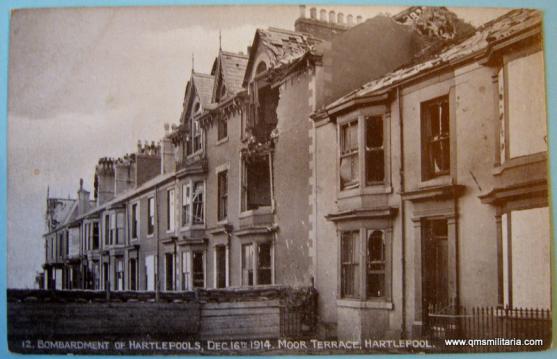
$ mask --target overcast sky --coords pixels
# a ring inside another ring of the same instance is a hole
[[[158,141],[163,134],[163,123],[178,123],[185,88],[195,54],[195,71],[209,73],[218,49],[219,28],[222,34],[222,49],[245,53],[253,38],[255,29],[271,26],[292,29],[299,12],[298,7],[175,7],[18,10],[12,13],[10,36],[8,124],[8,287],[31,287],[44,259],[43,243],[45,200],[48,185],[51,196],[75,198],[80,178],[84,179],[84,186],[91,191],[94,167],[99,157],[119,157],[134,150],[138,139]],[[450,9],[476,26],[503,13],[502,9]],[[402,7],[378,7],[356,8],[339,6],[325,8],[370,18],[380,12],[397,13]]]

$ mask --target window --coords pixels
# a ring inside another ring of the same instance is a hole
[[[220,114],[217,120],[217,132],[218,140],[222,140],[226,138],[228,136],[227,131],[227,120],[225,116],[221,115]]]
[[[340,171],[341,189],[357,188],[359,184],[359,167],[358,144],[358,120],[347,123],[341,126],[341,139],[340,147],[341,145],[340,158]]]
[[[131,222],[131,238],[133,239],[137,239],[138,237],[138,217],[139,219],[138,212],[138,204],[136,203],[132,205]]]
[[[116,243],[118,239],[117,236],[118,236],[117,229],[117,217],[115,213],[113,213],[110,217],[110,235],[109,244],[112,245]]]
[[[128,285],[130,290],[134,291],[137,290],[137,260],[134,258],[130,258],[129,261],[129,283]]]
[[[263,285],[272,283],[271,256],[271,243],[261,243],[258,247],[259,253],[258,251],[257,283]]]
[[[173,231],[174,229],[175,220],[174,195],[174,189],[170,189],[167,191],[166,206],[167,219],[166,223],[167,227],[167,231]]]
[[[174,290],[174,255],[171,253],[166,253],[165,256],[165,289],[166,291],[170,291]]]
[[[193,123],[193,153],[195,153],[201,150],[202,144],[202,131],[198,120],[194,120]]]
[[[193,269],[192,267],[193,281],[193,288],[202,288],[205,286],[204,273],[204,255],[203,251],[193,251],[192,256],[192,261]]]
[[[190,225],[191,221],[191,188],[189,184],[184,184],[182,187],[182,226]]]
[[[247,286],[252,286],[254,283],[254,277],[253,279],[254,271],[254,263],[253,259],[254,255],[253,246],[252,244],[243,244],[242,247],[242,285]]]
[[[192,201],[193,203],[193,207],[192,224],[204,224],[204,184],[201,180],[193,184],[193,197]]]
[[[154,219],[155,213],[154,203],[154,199],[155,198],[152,197],[148,198],[148,213],[147,230],[147,234],[151,236],[154,232],[154,225],[155,217]]]
[[[225,288],[226,286],[226,246],[220,245],[215,247],[216,267],[216,288]]]
[[[99,224],[98,222],[94,222],[93,225],[93,249],[99,249]],[[68,247],[67,249],[69,249]]]
[[[444,96],[434,100],[422,103],[421,108],[422,155],[422,180],[428,180],[435,177],[448,174],[450,169],[450,143],[449,120],[449,105],[448,96]]]
[[[380,116],[374,116],[366,118],[366,180],[367,184],[381,183],[384,181],[385,169],[384,151],[383,118]]]
[[[223,171],[218,173],[218,219],[219,221],[223,220],[227,218],[227,208],[228,190],[227,171]]]
[[[367,297],[383,297],[385,294],[385,249],[383,233],[380,231],[373,231],[368,238],[367,247]]]
[[[359,237],[359,231],[351,231],[341,233],[341,296],[346,297],[359,298],[359,273],[358,269]]]
[[[181,280],[182,290],[189,290],[191,286],[190,285],[191,281],[190,276],[190,253],[188,252],[182,252],[182,263]]]
[[[123,244],[124,242],[124,212],[120,212],[115,214],[116,218],[116,225],[115,240],[115,244]]]
[[[116,259],[115,268],[115,284],[114,288],[117,292],[118,291],[124,290],[124,263],[123,258],[118,258]]]
[[[551,239],[550,214],[549,207],[527,208],[518,207],[517,209],[510,209],[503,214],[501,220],[501,235],[502,252],[499,264],[503,278],[499,278],[500,304],[505,306],[516,307],[546,309],[551,309],[551,267],[550,263],[551,251]]]
[[[257,156],[259,157],[244,160],[243,165],[242,188],[242,211],[253,210],[262,207],[271,206],[271,181],[269,159],[267,156]]]
[[[110,216],[106,214],[105,218],[104,231],[105,244],[107,247],[110,243]],[[87,232],[87,228],[86,226],[86,230]]]
[[[532,52],[525,54],[521,54],[505,63],[504,67],[499,71],[498,78],[499,85],[500,143],[500,162],[503,163],[507,160],[519,157],[547,151],[547,121],[545,83],[543,51]]]

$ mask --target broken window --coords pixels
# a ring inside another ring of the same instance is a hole
[[[251,210],[266,206],[271,206],[271,182],[269,160],[268,156],[260,156],[244,161],[244,172],[242,190],[243,188],[243,206],[242,210]]]
[[[341,144],[340,159],[340,173],[341,189],[357,188],[359,184],[359,166],[358,143],[358,121],[356,120],[341,126],[340,131],[341,136],[340,139]]]
[[[367,249],[367,297],[383,297],[385,294],[385,250],[384,237],[382,231],[373,231],[368,238]]]
[[[219,221],[223,220],[227,218],[227,208],[228,190],[227,175],[227,171],[222,171],[218,173],[218,219]]]
[[[193,205],[192,224],[204,224],[204,184],[201,180],[197,182],[194,182],[193,187],[193,197],[192,199]]]
[[[275,128],[278,121],[276,111],[278,105],[279,95],[279,91],[278,87],[273,88],[263,80],[254,80],[250,85],[249,89],[250,91],[250,117],[248,125],[248,129],[255,138],[256,142],[265,143],[270,139],[270,135],[273,129]]]
[[[448,96],[444,96],[422,104],[421,109],[422,150],[422,180],[427,180],[439,176],[448,174],[450,169],[450,143],[449,120],[449,105]]]
[[[350,231],[341,233],[341,296],[346,297],[359,298],[359,272],[358,268],[359,266],[358,262],[359,244],[359,231]]]
[[[366,118],[366,180],[368,184],[383,182],[385,173],[384,149],[383,118],[380,116],[374,116]]]

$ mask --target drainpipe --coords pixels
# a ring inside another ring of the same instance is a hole
[[[401,268],[402,286],[401,291],[402,299],[401,314],[402,318],[401,333],[401,338],[404,339],[407,337],[406,326],[406,279],[405,281],[406,273],[406,257],[405,244],[406,234],[405,227],[406,229],[405,203],[401,195],[400,203],[401,225]],[[400,91],[400,87],[397,87],[397,100],[399,116],[399,125],[400,137],[399,141],[400,153],[400,168],[399,172],[400,180],[400,194],[404,193],[405,189],[404,157],[404,141],[403,112]]]
[[[159,240],[159,226],[158,203],[158,183],[155,187],[154,202],[154,219],[155,223],[154,234],[154,239],[156,242],[156,265],[154,266],[155,288],[155,301],[159,303],[160,297],[160,289],[159,266],[160,245]]]

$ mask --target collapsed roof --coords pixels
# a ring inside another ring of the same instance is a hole
[[[541,14],[538,10],[524,9],[516,9],[506,14],[481,26],[474,34],[466,39],[439,52],[430,58],[415,65],[405,66],[368,83],[331,103],[325,107],[326,112],[352,100],[378,94],[404,81],[431,70],[447,64],[452,64],[486,53],[495,44],[521,33],[525,33],[532,29],[539,28],[541,24]]]

